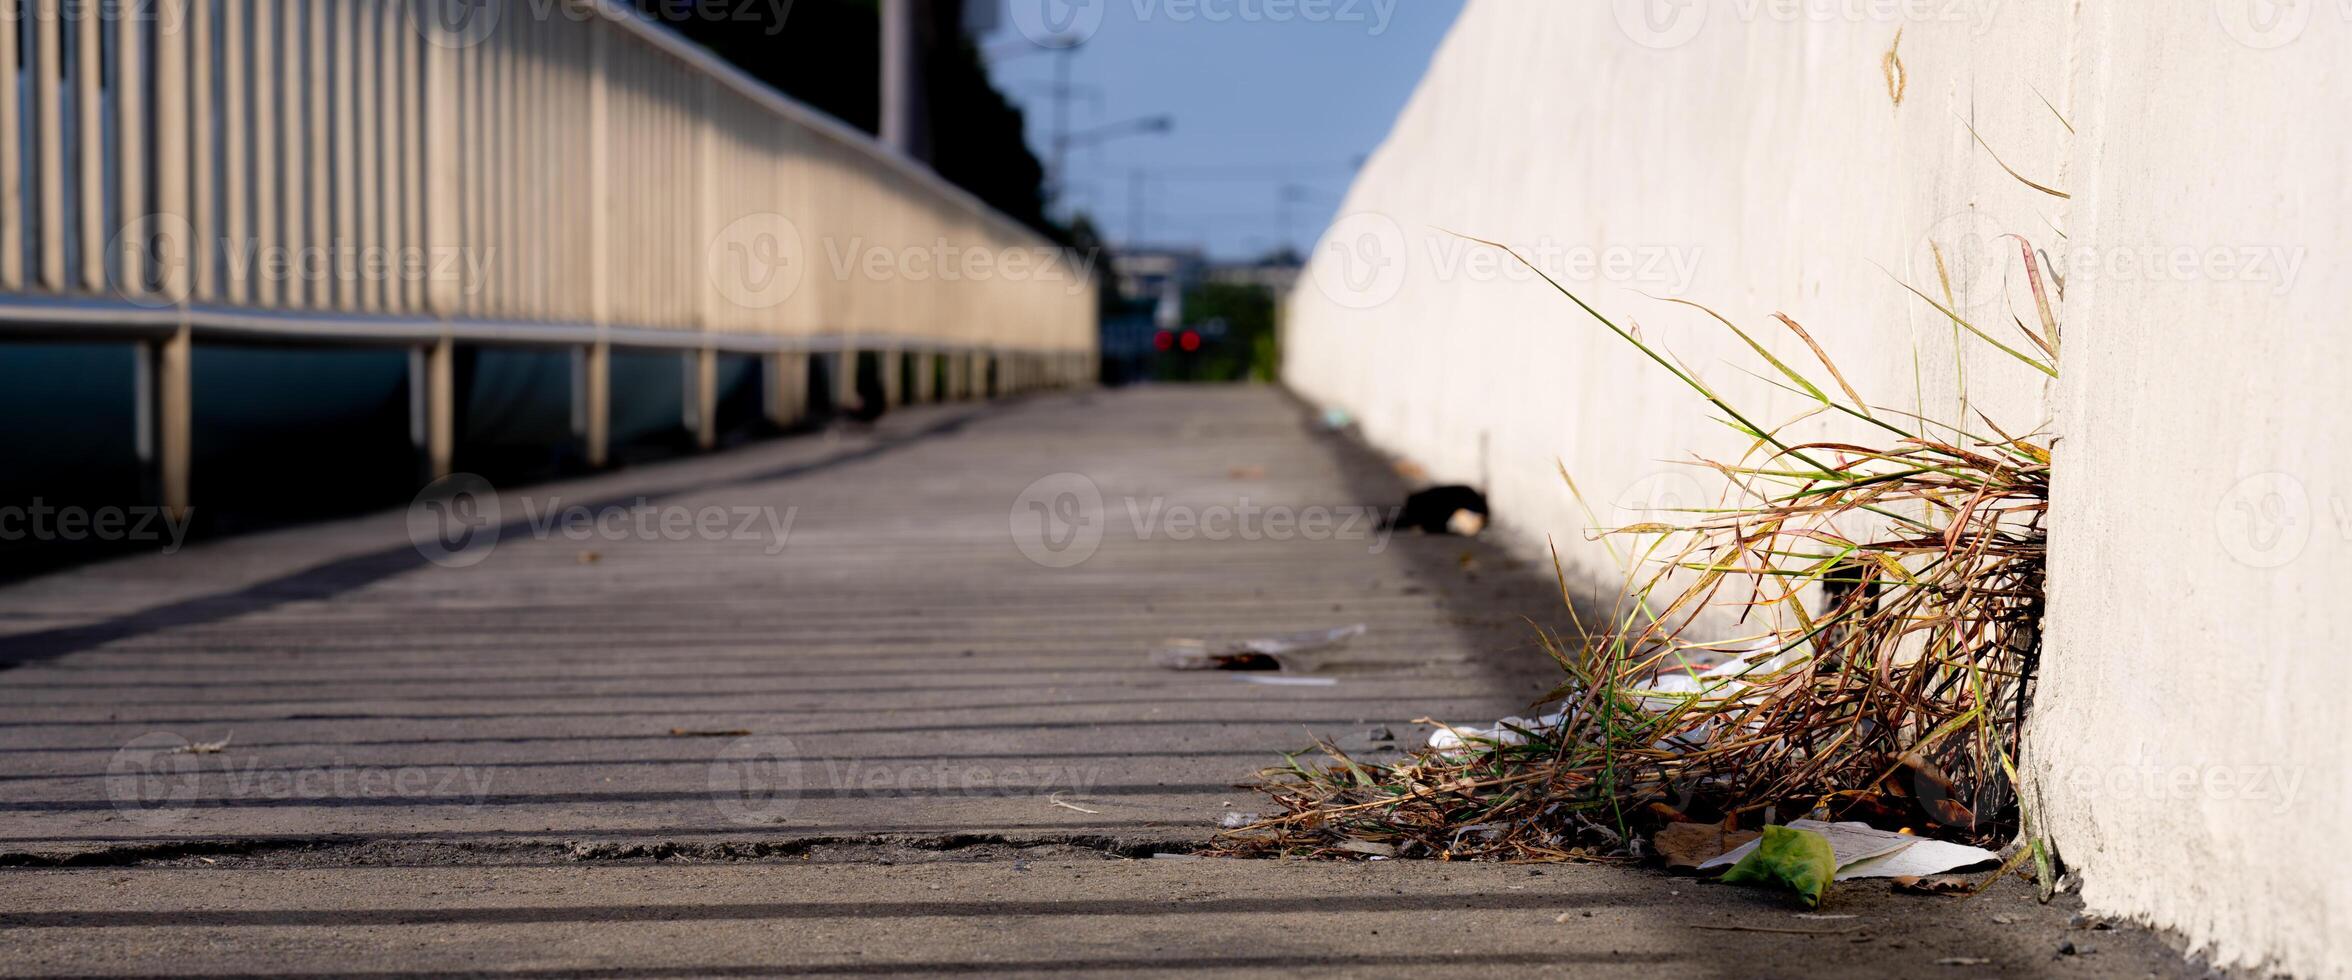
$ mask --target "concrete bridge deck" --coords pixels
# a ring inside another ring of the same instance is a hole
[[[2035,906],[2015,887],[1967,904],[1851,888],[1841,920],[1801,920],[1767,897],[1619,868],[1243,862],[1151,858],[1200,843],[1226,810],[1257,807],[1238,781],[1317,735],[1366,751],[1375,726],[1415,742],[1414,716],[1485,719],[1516,711],[1552,682],[1527,623],[1559,609],[1548,577],[1477,541],[1380,534],[1363,518],[1404,495],[1386,466],[1265,389],[1138,389],[901,411],[870,432],[787,440],[564,484],[509,489],[474,502],[472,549],[418,548],[410,531],[440,511],[380,514],[89,567],[0,590],[0,787],[0,974],[485,976],[1069,973],[1529,972],[1834,976],[1924,972],[1953,956],[2011,975],[2170,975],[2183,967],[2144,934],[2069,932],[2063,906]],[[1146,652],[1169,636],[1233,637],[1361,624],[1368,629],[1305,687],[1153,668]],[[2055,958],[2066,938],[2101,946],[2098,956]],[[171,753],[175,745],[227,742],[218,753]]]

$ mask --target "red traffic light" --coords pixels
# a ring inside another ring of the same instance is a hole
[[[1154,343],[1156,350],[1163,352],[1171,350],[1174,344],[1174,335],[1167,331],[1161,331],[1155,334]]]
[[[1186,352],[1197,352],[1201,346],[1201,337],[1196,331],[1186,330],[1181,334],[1181,347]]]

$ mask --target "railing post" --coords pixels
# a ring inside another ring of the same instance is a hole
[[[695,436],[697,448],[707,451],[715,447],[717,439],[716,349],[707,342],[694,354],[694,383],[688,396],[695,400]]]
[[[859,352],[853,341],[844,341],[841,349],[832,355],[828,380],[832,387],[831,394],[836,407],[845,410],[857,408],[859,399],[857,389],[859,365]]]
[[[186,515],[191,502],[190,485],[192,450],[192,330],[183,324],[168,338],[152,343],[144,356],[153,367],[144,381],[151,385],[156,464],[160,499],[168,514],[176,519]]]
[[[936,400],[937,368],[936,355],[927,348],[913,354],[913,367],[915,375],[911,391],[911,400],[916,403],[928,403]]]
[[[610,343],[599,340],[585,348],[582,384],[584,389],[584,455],[589,466],[600,468],[606,465],[609,457],[610,397]]]
[[[426,409],[426,456],[431,477],[436,480],[449,475],[453,470],[455,420],[454,415],[454,339],[445,335],[426,349],[424,378]]]
[[[893,344],[878,350],[879,379],[885,408],[896,408],[904,403],[905,386],[903,374],[905,361],[904,349]]]
[[[809,363],[807,353],[793,351],[775,351],[764,357],[766,414],[769,421],[779,428],[788,427],[799,421],[806,405]]]

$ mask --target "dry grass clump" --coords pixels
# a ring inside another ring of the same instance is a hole
[[[1779,317],[1817,356],[1836,383],[1831,395],[1719,315],[1778,375],[1765,379],[1814,403],[1802,417],[1769,429],[1753,422],[1678,364],[1553,282],[1555,288],[1704,397],[1751,445],[1739,459],[1703,462],[1730,487],[1718,505],[1608,532],[1604,539],[1648,542],[1630,561],[1625,593],[1608,623],[1579,623],[1577,636],[1544,638],[1567,678],[1545,703],[1546,717],[1467,736],[1458,750],[1421,750],[1390,766],[1361,762],[1323,744],[1324,759],[1267,770],[1262,785],[1282,814],[1226,836],[1228,854],[1529,860],[1639,855],[1641,831],[1668,820],[1728,821],[1747,827],[1818,812],[1995,846],[2018,834],[2022,814],[2011,784],[2040,644],[2050,452],[2038,434],[2010,435],[1982,416],[1968,429],[1865,403],[1797,322]],[[2041,372],[2055,374],[2058,331],[2030,251],[2025,262],[2043,329],[2015,320],[2027,350],[2000,343],[1942,302],[1920,295],[1954,324]],[[1789,424],[1830,412],[1875,435],[1867,441],[1784,442]]]

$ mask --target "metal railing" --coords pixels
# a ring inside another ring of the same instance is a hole
[[[0,333],[156,339],[165,442],[171,442],[173,345],[208,338],[419,345],[445,362],[450,343],[578,345],[597,389],[610,345],[792,355],[880,350],[995,357],[1008,388],[1091,375],[1096,305],[1087,263],[863,134],[793,101],[611,0],[0,0],[0,329]],[[434,418],[438,458],[445,470],[447,418]]]

